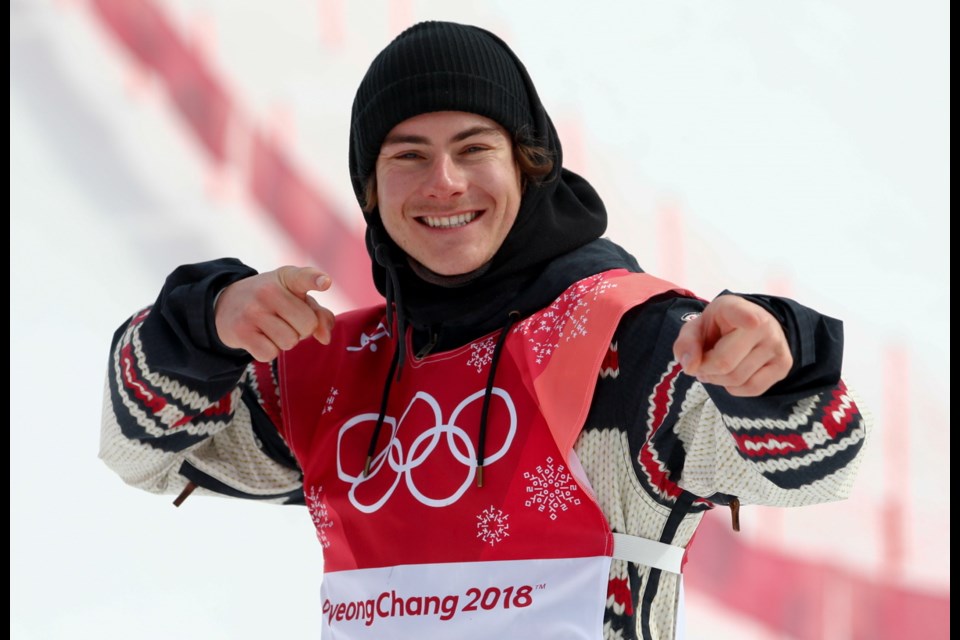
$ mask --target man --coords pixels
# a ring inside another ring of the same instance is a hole
[[[260,275],[233,258],[183,266],[172,272],[155,303],[132,316],[113,336],[100,455],[126,482],[151,492],[178,494],[177,505],[192,491],[307,505],[325,554],[321,607],[325,636],[342,638],[674,638],[682,632],[682,561],[702,514],[716,505],[757,504],[795,506],[844,499],[852,486],[865,436],[865,422],[840,377],[843,325],[787,299],[726,293],[708,304],[687,291],[643,273],[633,257],[603,236],[607,220],[602,200],[585,179],[563,168],[560,141],[523,65],[501,39],[475,26],[425,21],[403,32],[374,59],[355,96],[350,133],[350,174],[365,219],[374,280],[386,304],[334,316],[321,302],[332,281],[319,268],[286,266]]]

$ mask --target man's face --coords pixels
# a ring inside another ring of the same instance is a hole
[[[517,216],[521,200],[520,171],[514,159],[511,140],[505,129],[487,117],[465,112],[433,112],[419,115],[401,122],[386,136],[376,163],[377,197],[381,219],[391,238],[410,256],[433,272],[443,275],[463,274],[475,270],[490,260],[502,244]]]

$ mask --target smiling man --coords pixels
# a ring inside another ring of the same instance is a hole
[[[325,555],[320,611],[325,638],[673,638],[683,636],[682,560],[702,516],[717,505],[730,505],[736,521],[739,504],[799,506],[847,498],[860,463],[867,424],[841,378],[842,324],[786,298],[726,292],[708,303],[687,290],[644,273],[631,255],[607,238],[604,202],[586,179],[564,168],[561,142],[524,66],[502,40],[484,29],[446,22],[423,22],[402,33],[374,59],[355,94],[350,133],[350,178],[367,224],[366,243],[382,305],[335,315],[321,304],[332,280],[315,266],[285,266],[261,275],[233,258],[181,266],[169,276],[154,304],[133,314],[113,335],[100,457],[129,484],[155,493],[217,495],[306,505]]]

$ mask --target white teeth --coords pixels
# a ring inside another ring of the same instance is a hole
[[[451,228],[463,226],[474,220],[479,214],[475,212],[468,213],[451,216],[441,217],[425,216],[420,219],[432,228]]]

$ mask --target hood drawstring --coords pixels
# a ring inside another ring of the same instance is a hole
[[[395,347],[389,370],[384,385],[377,422],[369,444],[363,475],[366,478],[369,474],[370,468],[378,439],[385,419],[390,390],[394,379],[394,374],[399,381],[406,355],[406,317],[404,311],[395,267],[389,255],[389,249],[385,243],[377,243],[374,251],[376,262],[385,269],[387,275],[385,291],[386,303],[385,307],[387,336],[395,339]],[[396,312],[397,324],[396,336],[393,335],[393,318]]]
[[[375,428],[369,444],[363,475],[364,478],[368,476],[372,460],[381,429],[385,419],[390,389],[392,385],[394,374],[397,369],[400,355],[400,350],[398,346],[395,350],[384,386],[379,413]]]
[[[375,256],[377,263],[385,269],[387,276],[385,290],[386,314],[386,329],[389,337],[395,337],[391,334],[393,327],[393,316],[396,312],[397,320],[397,333],[396,338],[397,352],[394,356],[399,358],[399,365],[396,369],[398,381],[406,358],[406,343],[405,336],[407,323],[401,296],[401,290],[395,266],[389,255],[389,247],[384,243],[378,243],[375,247]]]
[[[509,311],[506,322],[497,341],[491,362],[491,366],[483,401],[480,420],[476,463],[477,467],[477,488],[483,488],[483,469],[485,458],[485,443],[488,411],[497,367],[505,340],[513,323],[520,317],[519,311]]]

